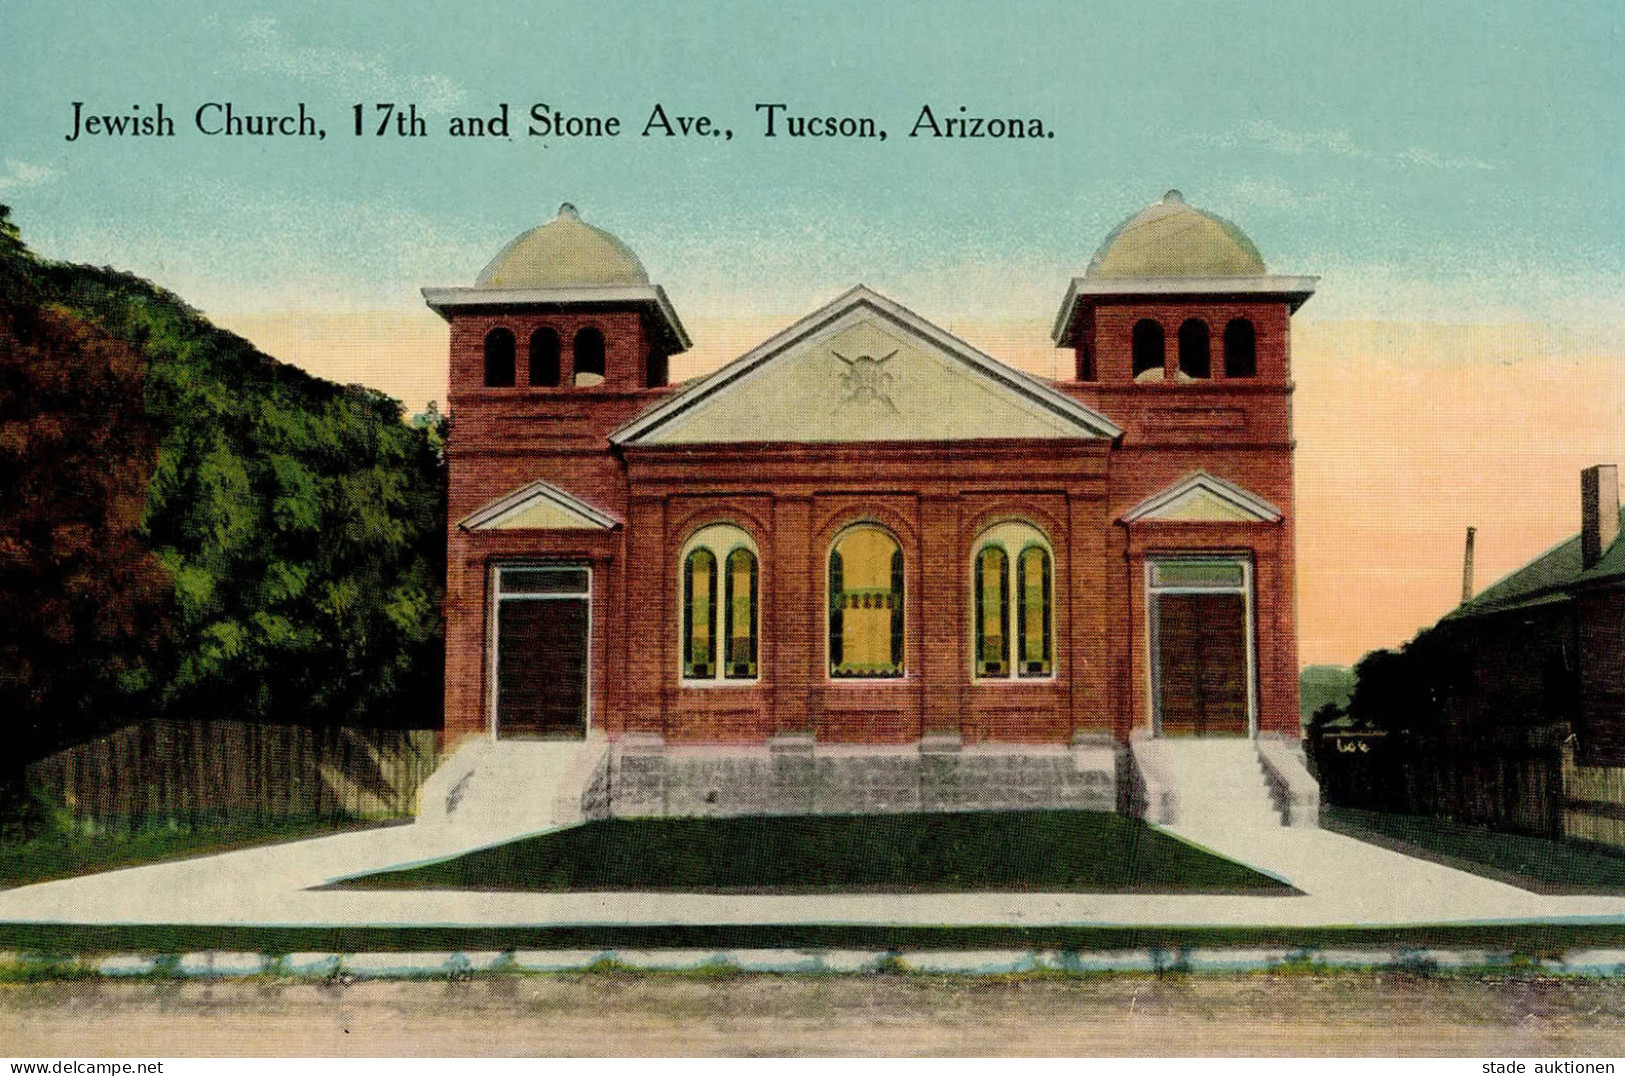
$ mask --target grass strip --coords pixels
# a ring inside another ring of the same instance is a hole
[[[1399,852],[1540,893],[1563,895],[1618,895],[1625,891],[1625,855],[1607,849],[1527,835],[1499,832],[1438,818],[1323,806],[1320,820],[1323,828]]]
[[[1294,894],[1291,885],[1167,835],[1140,821],[1114,813],[1067,810],[609,820],[469,852],[440,861],[346,880],[344,888],[419,889],[544,892],[625,890],[777,893],[998,891]]]

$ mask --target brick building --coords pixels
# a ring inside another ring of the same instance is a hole
[[[426,302],[450,323],[450,512],[445,739],[586,736],[646,744],[937,746],[1123,744],[1142,737],[1298,736],[1289,317],[1313,292],[1314,277],[1269,275],[1255,246],[1232,223],[1193,208],[1172,192],[1114,229],[1061,299],[1053,340],[1074,355],[1072,376],[1051,381],[1013,369],[866,287],[858,285],[710,375],[674,386],[667,361],[691,342],[672,304],[625,244],[562,206],[557,218],[512,240],[469,287],[424,288]]]

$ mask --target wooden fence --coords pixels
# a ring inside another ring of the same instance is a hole
[[[1504,831],[1551,837],[1564,836],[1565,777],[1559,749],[1541,747],[1415,752],[1402,742],[1380,734],[1327,732],[1312,747],[1324,802],[1334,805],[1443,818]]]
[[[131,829],[173,824],[194,826],[220,820],[255,822],[410,818],[416,813],[418,789],[436,764],[436,731],[347,728],[317,728],[224,721],[155,720],[133,725],[41,760],[28,768],[31,788],[92,828]]]
[[[1625,767],[1577,765],[1571,743],[1518,753],[1406,756],[1380,733],[1327,733],[1314,744],[1313,754],[1325,803],[1381,811],[1442,817],[1504,831],[1563,838],[1625,849]]]
[[[1563,825],[1565,835],[1571,838],[1617,847],[1625,847],[1625,768],[1580,766],[1575,763],[1572,747],[1564,750],[1563,767],[1564,786]]]

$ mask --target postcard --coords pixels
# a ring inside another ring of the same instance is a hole
[[[1625,514],[1625,261],[1618,194],[1619,12],[1610,6],[921,3],[59,4],[18,1],[5,11],[11,55],[0,128],[0,707],[20,738],[0,776],[0,1027],[16,1059],[285,1056],[676,1055],[1509,1056],[1599,1073],[1625,1050]]]

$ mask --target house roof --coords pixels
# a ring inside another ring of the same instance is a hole
[[[1594,583],[1625,579],[1625,540],[1616,539],[1596,564],[1589,569],[1583,568],[1580,535],[1576,534],[1561,542],[1496,582],[1445,616],[1445,621],[1566,601],[1574,588]],[[1625,530],[1625,509],[1621,509],[1621,524]]]

